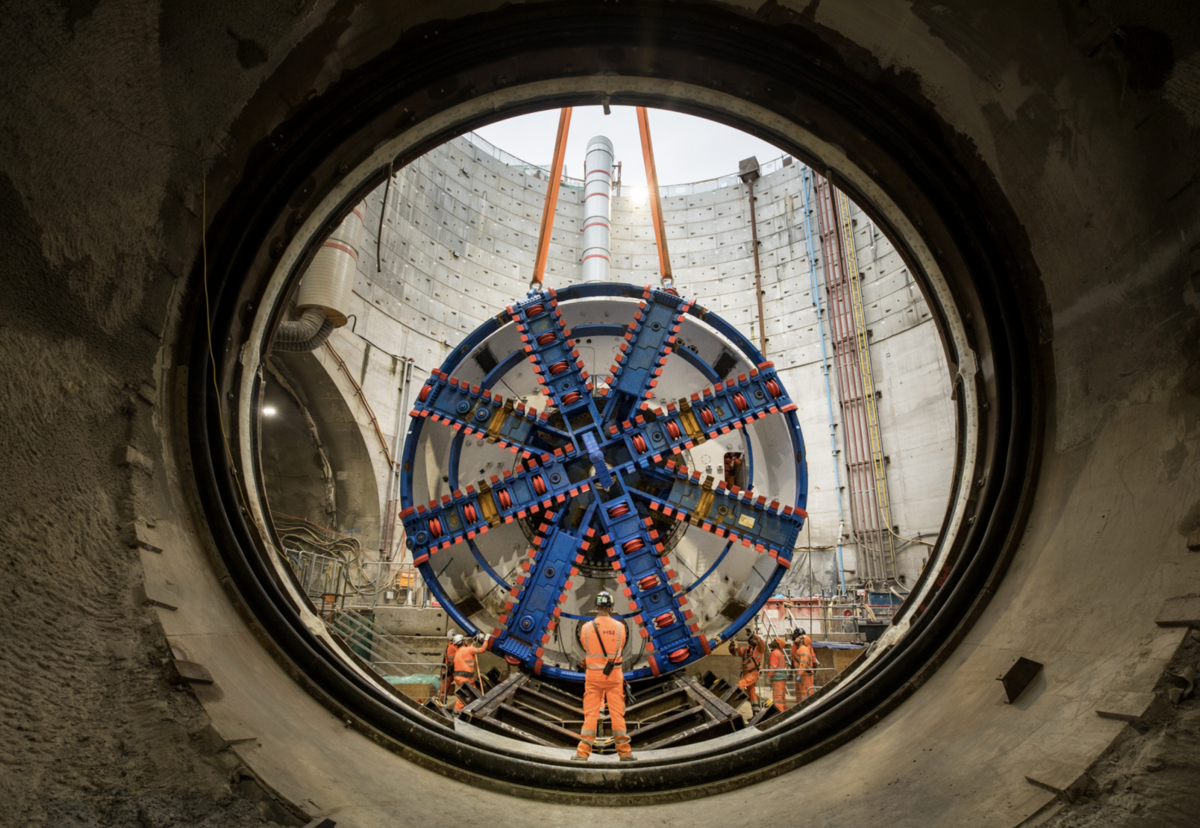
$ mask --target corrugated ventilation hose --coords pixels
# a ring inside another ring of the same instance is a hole
[[[299,320],[284,322],[280,325],[274,341],[274,349],[287,352],[309,352],[325,343],[334,329],[347,323],[351,304],[357,263],[357,250],[361,243],[363,228],[363,217],[360,209],[353,209],[322,243],[301,282],[296,297],[296,310],[299,315]]]
[[[286,321],[280,324],[273,343],[273,349],[286,352],[304,352],[311,351],[323,344],[329,337],[334,329],[334,324],[321,307],[310,307],[303,310],[298,321]]]

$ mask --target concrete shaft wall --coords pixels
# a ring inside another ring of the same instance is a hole
[[[531,276],[547,183],[532,164],[519,164],[474,136],[456,138],[397,172],[390,188],[381,184],[363,204],[366,224],[354,297],[355,327],[336,332],[334,345],[354,367],[391,442],[397,400],[397,355],[416,359],[418,385],[467,333],[525,293]],[[842,559],[850,582],[860,573],[855,555],[837,381],[830,379],[838,455],[831,444],[821,340],[831,361],[834,354],[815,197],[810,193],[813,215],[806,215],[800,164],[776,165],[755,186],[768,358],[775,362],[795,402],[807,443],[810,478],[809,522],[799,544],[812,548],[811,575],[819,586],[836,585],[840,514],[844,514],[846,542]],[[927,304],[891,243],[856,205],[850,210],[873,362],[891,505],[891,522],[903,537],[933,541],[942,525],[953,470],[955,435],[948,366]],[[677,289],[719,314],[757,344],[758,321],[747,187],[731,176],[714,182],[670,187],[662,203]],[[611,280],[639,285],[658,282],[658,257],[645,188],[613,188]],[[564,184],[560,191],[545,283],[556,288],[582,281],[584,191]],[[911,582],[920,572],[928,547],[897,540],[897,570]],[[804,222],[811,222],[818,293],[826,313],[824,325],[817,319]],[[807,584],[810,561],[802,556],[791,582]],[[364,415],[364,439],[375,439]],[[837,487],[834,463],[839,462],[842,490]],[[640,148],[616,148],[617,156]]]
[[[253,4],[14,3],[0,32],[5,74],[0,111],[0,212],[8,243],[0,267],[0,420],[0,564],[5,572],[0,637],[0,811],[11,824],[262,824],[254,805],[234,792],[230,777],[240,766],[306,815],[329,814],[341,827],[437,822],[452,810],[461,826],[557,825],[612,820],[614,812],[486,792],[390,752],[314,700],[242,611],[198,518],[180,438],[180,304],[201,258],[203,229],[284,140],[298,112],[322,103],[383,54],[391,62],[464,19],[494,25],[509,15],[562,14],[570,4]],[[744,820],[854,824],[1010,826],[1040,821],[1071,791],[1085,790],[1084,804],[1065,817],[1077,825],[1188,824],[1200,809],[1196,701],[1173,707],[1162,674],[1187,631],[1155,623],[1200,589],[1200,557],[1187,546],[1200,520],[1200,285],[1196,284],[1200,149],[1200,23],[1194,3],[1098,0],[1088,4],[871,2],[654,4],[676,20],[638,33],[664,51],[701,9],[734,16],[711,35],[747,56],[753,26],[809,44],[817,59],[889,94],[946,145],[971,185],[1001,194],[1028,240],[1017,245],[1037,271],[1028,336],[1049,394],[1036,414],[1046,439],[1032,508],[1003,580],[942,667],[852,743],[776,779],[715,797],[617,812],[632,822],[724,827]],[[496,66],[485,82],[422,89],[422,102],[479,95],[481,112],[542,97],[596,102],[607,95],[660,96],[803,138],[736,89],[721,90],[716,76],[671,81],[675,64],[649,61],[632,42],[604,53],[612,71],[578,78],[564,59],[550,82],[532,72],[537,56]],[[1027,697],[1005,705],[995,678],[1021,655],[1046,665]],[[176,689],[161,667],[170,654],[205,664],[215,683]],[[832,158],[864,137],[849,133],[811,141]],[[1137,731],[1127,721],[1160,707]],[[627,15],[637,3],[603,6]]]

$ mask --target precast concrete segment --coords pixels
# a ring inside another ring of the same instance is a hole
[[[1179,633],[1154,627],[1155,608],[1167,597],[1196,590],[1198,564],[1183,542],[1197,519],[1195,388],[1196,289],[1190,280],[1188,232],[1195,224],[1196,109],[1184,90],[1196,22],[1166,3],[1139,3],[1137,26],[1176,35],[1150,55],[1130,49],[1118,18],[1029,2],[994,8],[863,3],[810,5],[795,15],[785,5],[732,5],[738,32],[760,25],[806,42],[827,67],[862,66],[916,117],[946,128],[929,141],[947,141],[986,201],[1001,192],[1022,227],[1045,280],[1032,337],[1052,383],[1052,403],[1037,408],[1050,442],[1038,474],[1042,499],[1032,510],[1004,581],[987,586],[996,595],[942,669],[860,739],[786,777],[704,801],[651,806],[638,816],[699,825],[722,824],[745,812],[780,821],[795,817],[797,788],[812,819],[869,821],[886,808],[901,825],[934,821],[1015,826],[1054,796],[1024,780],[1084,768],[1112,737],[1114,723],[1094,715],[1102,691],[1147,691]],[[189,26],[169,7],[142,50],[103,37],[112,7],[103,3],[91,12],[22,17],[22,37],[5,40],[12,54],[31,53],[5,90],[11,140],[21,142],[20,161],[6,148],[5,214],[19,239],[0,284],[22,329],[5,329],[4,354],[63,352],[62,366],[89,365],[85,381],[137,388],[152,377],[164,444],[155,454],[153,486],[136,489],[138,515],[155,519],[145,560],[148,588],[179,598],[155,612],[217,681],[202,697],[219,732],[282,796],[355,826],[440,818],[453,802],[464,825],[493,824],[498,814],[538,825],[613,815],[501,796],[407,765],[321,707],[267,654],[211,571],[169,432],[180,427],[166,390],[181,379],[168,349],[155,372],[145,346],[121,329],[136,309],[156,330],[169,315],[167,291],[144,293],[117,310],[101,302],[105,285],[123,284],[112,250],[87,207],[122,197],[121,222],[134,221],[170,272],[186,272],[184,252],[198,248],[196,213],[178,195],[194,192],[194,157],[173,147],[231,134],[222,174],[210,181],[209,203],[225,206],[253,151],[256,165],[289,133],[274,130],[304,99],[409,32],[435,39],[465,10],[442,3],[435,26],[399,3],[362,18],[270,15],[232,45],[217,27]],[[12,418],[45,450],[34,465],[10,445],[5,473],[6,546],[29,549],[39,534],[13,536],[21,515],[58,515],[46,531],[89,561],[124,553],[79,516],[104,513],[106,487],[117,482],[96,459],[127,438],[109,419],[70,419],[56,410],[42,374],[13,370]],[[36,46],[53,35],[56,52],[91,68],[146,57],[138,106],[188,100],[174,123],[181,141],[143,146],[95,101],[96,73],[60,72]],[[92,697],[45,692],[27,732],[42,736],[85,709],[107,725],[114,717]],[[1020,654],[1045,664],[1046,685],[1022,704],[999,704],[995,678]],[[64,607],[47,599],[44,573],[25,570],[20,610],[4,623],[64,619]],[[112,567],[108,593],[95,591],[95,569],[76,564],[59,572],[97,607],[123,609],[124,567]],[[32,814],[45,779],[62,796],[67,786],[25,766],[6,780]],[[30,710],[22,692],[42,673],[36,660],[25,659],[23,669],[0,671],[5,697]],[[119,785],[120,753],[101,746],[91,773]],[[187,784],[164,769],[136,771],[142,784],[175,791]],[[712,83],[658,94],[712,103]],[[195,741],[157,729],[153,737],[190,754]],[[149,748],[152,739],[133,728],[121,739],[126,749]],[[113,623],[107,647],[140,645]],[[519,83],[521,66],[511,61],[492,83]],[[1169,813],[1170,795],[1143,803],[1153,815]],[[77,749],[61,754],[58,770],[80,769]],[[427,101],[471,87],[446,85],[425,90]],[[940,256],[955,257],[953,246],[930,229]],[[846,131],[847,152],[873,157]],[[699,3],[681,12],[681,25],[703,13]],[[890,182],[897,171],[880,162],[877,179]],[[49,146],[64,147],[80,161],[70,165]],[[1041,38],[1036,56],[1025,50],[1031,31]],[[1175,71],[1155,64],[1175,48]],[[807,114],[826,136],[825,114]],[[94,801],[81,785],[71,798]],[[92,648],[85,623],[77,639]],[[751,84],[738,94],[767,95]],[[657,64],[682,75],[682,63]],[[929,229],[929,213],[911,211]],[[85,655],[108,658],[100,645]]]
[[[589,141],[585,157],[585,173],[582,274],[583,282],[606,282],[610,280],[611,253],[610,246],[612,194],[613,146],[609,139],[603,136],[596,136]]]

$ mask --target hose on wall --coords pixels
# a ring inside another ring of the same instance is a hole
[[[314,350],[328,339],[335,327],[333,322],[321,307],[309,307],[304,310],[297,321],[285,321],[279,325],[273,344],[275,350],[287,352],[305,352]]]
[[[349,213],[322,244],[301,282],[297,296],[298,320],[282,322],[275,336],[274,349],[287,352],[300,352],[311,351],[325,343],[335,328],[347,324],[360,244],[363,232],[363,216],[360,210],[356,209]]]

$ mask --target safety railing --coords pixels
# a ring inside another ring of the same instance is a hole
[[[474,132],[469,132],[462,136],[465,140],[478,150],[510,167],[520,169],[526,174],[545,180],[550,180],[550,168],[527,162],[495,146],[481,136]],[[564,175],[561,180],[561,185],[577,189],[583,189],[585,185],[585,180],[569,177]]]
[[[772,692],[771,682],[766,678],[771,672],[782,672],[787,674],[785,693],[785,699],[790,702],[796,702],[795,685],[799,671],[792,668],[774,671],[769,668],[763,668],[755,685],[756,694],[760,702],[771,700]],[[816,667],[812,671],[814,677],[813,688],[814,692],[830,683],[839,675],[839,671],[831,667]]]
[[[549,181],[550,168],[525,161],[493,145],[475,132],[469,132],[461,136],[479,151],[511,167],[522,169],[527,174]],[[739,174],[733,173],[725,176],[694,182],[662,186],[658,187],[662,197],[683,196],[709,192],[742,184]],[[760,164],[760,175],[764,176],[784,168],[792,163],[790,156],[782,155],[777,158]],[[584,189],[585,180],[563,175],[561,182],[563,186],[576,189]]]
[[[295,573],[306,595],[321,612],[331,612],[341,607],[347,590],[347,574],[345,562],[338,558],[313,552],[284,547],[283,554]]]
[[[362,610],[385,606],[421,606],[425,599],[422,579],[416,568],[409,562],[364,561],[348,562],[342,558],[301,549],[285,546],[282,553],[297,576],[303,590],[320,612],[327,612],[334,608]]]
[[[420,606],[423,582],[416,568],[410,563],[379,561],[367,561],[358,566],[356,574],[361,580],[350,579],[344,607],[356,609],[372,609],[379,606]]]
[[[355,654],[370,666],[372,670],[381,676],[409,676],[421,674],[440,675],[441,661],[424,659],[401,642],[398,636],[387,633],[369,617],[359,612],[339,610],[329,613],[326,623],[331,632],[343,640]]]
[[[823,640],[834,634],[857,634],[861,632],[860,622],[889,621],[898,609],[899,605],[868,605],[861,602],[853,602],[838,598],[817,598],[807,599],[812,602],[788,606],[781,609],[773,608],[770,604],[761,611],[757,620],[757,631],[771,637],[780,636],[790,641],[791,630],[802,629],[815,640]]]

